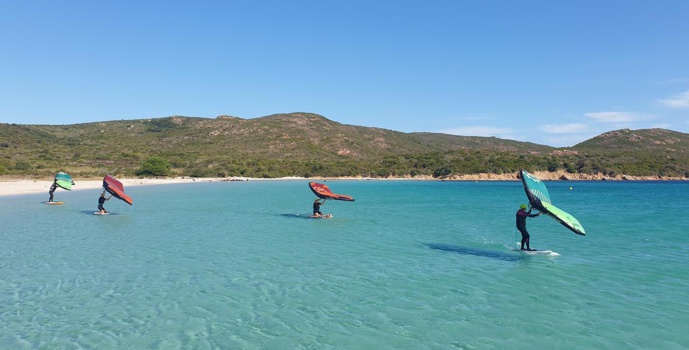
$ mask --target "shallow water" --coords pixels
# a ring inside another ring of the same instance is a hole
[[[689,182],[547,182],[554,204],[579,218],[588,235],[576,236],[553,220],[544,216],[527,221],[534,248],[555,250],[560,256],[528,256],[511,250],[516,239],[514,214],[526,197],[519,182],[338,181],[326,182],[334,192],[353,195],[357,202],[326,202],[321,211],[335,214],[331,219],[307,219],[314,197],[304,180],[199,183],[126,188],[135,205],[112,199],[104,205],[113,215],[93,216],[100,190],[56,191],[55,200],[66,201],[61,207],[44,205],[47,194],[0,198],[2,254],[0,258],[0,348],[15,349],[530,349],[543,348],[580,349],[689,349],[689,270],[686,265],[689,248]]]

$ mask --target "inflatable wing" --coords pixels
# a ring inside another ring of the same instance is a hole
[[[106,175],[103,180],[103,186],[107,192],[131,205],[134,204],[132,200],[129,196],[124,193],[124,187],[122,183],[110,175]]]
[[[66,190],[71,190],[73,183],[71,176],[64,172],[58,172],[55,176],[55,181],[57,185],[58,186]]]
[[[544,183],[539,179],[524,170],[520,170],[520,176],[527,196],[530,204],[533,207],[549,216],[578,235],[585,235],[585,231],[583,227],[576,218],[552,204],[548,191]]]
[[[333,193],[326,185],[314,182],[309,182],[309,186],[316,196],[323,199],[330,199],[346,201],[355,201],[355,199],[350,196],[346,195],[338,194]]]

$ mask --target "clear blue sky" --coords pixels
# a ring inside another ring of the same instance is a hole
[[[290,112],[313,112],[340,123],[384,128],[406,132],[421,131],[506,138],[557,146],[570,146],[606,131],[623,128],[636,129],[658,127],[689,133],[689,0],[638,1],[634,0],[520,1],[406,0],[290,1],[108,1],[0,0],[0,122],[24,124],[69,124],[108,120],[156,118],[177,115],[213,118],[221,114],[247,118]]]

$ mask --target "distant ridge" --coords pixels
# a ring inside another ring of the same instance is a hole
[[[104,173],[118,173],[128,176],[139,174],[143,163],[153,157],[167,164],[169,175],[214,177],[235,176],[264,177],[305,176],[420,177],[450,178],[468,174],[512,174],[523,168],[533,171],[564,171],[570,174],[597,174],[601,177],[618,178],[622,175],[668,178],[686,178],[689,174],[689,135],[664,129],[610,131],[570,148],[561,148],[491,137],[458,136],[438,133],[420,132],[407,133],[379,128],[342,124],[313,113],[296,112],[246,119],[226,115],[210,118],[175,116],[161,118],[97,122],[69,125],[34,125],[0,124],[0,175],[49,176],[57,170],[69,171],[73,176],[99,176]]]
[[[625,129],[610,131],[575,145],[572,149],[602,149],[622,151],[642,150],[665,150],[675,152],[689,152],[689,134],[682,133],[665,129],[656,128],[652,129],[645,129],[635,130]]]

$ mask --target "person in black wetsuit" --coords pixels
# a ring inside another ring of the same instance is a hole
[[[528,212],[526,211],[527,207],[525,204],[521,204],[519,209],[516,214],[516,226],[522,236],[521,245],[521,250],[525,250],[524,246],[526,243],[526,250],[531,252],[530,243],[529,245],[530,236],[526,228],[526,217],[532,217],[530,218],[536,217],[540,215],[540,213],[535,214],[531,214],[532,208]]]
[[[315,216],[319,216],[323,215],[321,211],[320,210],[320,206],[325,203],[325,200],[322,201],[324,202],[320,202],[320,199],[318,198],[314,201],[313,206],[313,215]]]
[[[103,204],[107,201],[112,197],[112,195],[106,199],[105,196],[106,191],[103,191],[98,201],[98,209],[99,209],[101,214],[104,214],[108,212],[104,209]]]
[[[50,197],[48,202],[51,203],[53,202],[54,194],[55,189],[56,191],[57,183],[55,182],[54,181],[50,188],[49,193]]]

